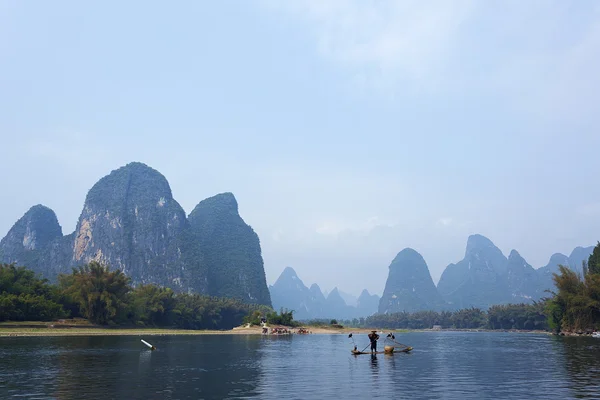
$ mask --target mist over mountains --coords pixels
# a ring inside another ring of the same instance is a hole
[[[346,301],[338,289],[335,288],[325,296],[318,285],[314,283],[308,288],[291,267],[286,267],[273,285],[269,286],[274,309],[278,310],[282,308],[294,311],[294,318],[299,320],[336,318],[343,319],[349,319],[367,316],[376,312],[379,302],[379,296],[371,294],[365,289],[355,301],[352,295],[346,295]]]
[[[379,298],[364,291],[358,299],[358,307],[350,307],[352,297],[348,297],[345,308],[341,301],[342,297],[336,287],[325,299],[315,283],[311,297],[304,294],[309,291],[291,268],[286,268],[275,284],[269,287],[274,306],[295,309],[298,319],[325,318],[334,317],[343,318],[366,317],[377,312],[382,313],[455,310],[473,307],[485,309],[498,304],[521,303],[531,303],[549,295],[546,290],[553,290],[552,274],[558,271],[558,265],[564,265],[578,272],[582,272],[582,262],[588,259],[593,250],[593,246],[575,248],[569,256],[558,253],[552,255],[547,265],[535,270],[516,250],[512,250],[507,257],[486,237],[476,234],[468,237],[464,258],[447,266],[436,287],[433,281],[426,262],[415,249],[406,248],[399,252],[388,267],[388,274],[383,295]]]
[[[534,302],[546,296],[546,291],[553,288],[552,276],[561,264],[581,273],[582,263],[592,254],[593,247],[576,247],[569,255],[554,253],[545,266],[535,269],[514,249],[507,256],[487,238],[477,233],[468,237],[463,259],[447,265],[437,285],[433,281],[425,259],[414,249],[407,248],[400,251],[388,266],[388,275],[382,297],[364,290],[358,295],[335,289],[325,294],[315,282],[308,287],[291,267],[285,268],[275,283],[267,287],[259,237],[239,214],[237,201],[232,193],[222,193],[200,201],[188,216],[172,195],[169,184],[163,175],[144,164],[134,162],[113,171],[98,181],[88,192],[74,232],[65,236],[53,210],[41,205],[34,205],[15,223],[0,243],[0,262],[23,265],[54,281],[59,273],[70,272],[71,268],[95,260],[121,270],[132,279],[134,285],[151,283],[186,292],[237,298],[247,302],[294,310],[296,319],[332,318],[345,319],[364,317],[377,313],[453,310],[472,307],[486,309],[495,304]]]

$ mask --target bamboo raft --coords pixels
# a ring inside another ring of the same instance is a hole
[[[384,351],[370,352],[366,352],[354,350],[351,350],[351,351],[353,355],[370,354],[392,354],[396,352],[408,353],[414,348],[412,347],[398,348],[394,346],[384,346]]]

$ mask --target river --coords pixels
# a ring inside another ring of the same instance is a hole
[[[600,398],[600,339],[559,337],[540,334],[480,332],[411,332],[396,334],[396,340],[415,347],[410,354],[351,356],[352,340],[345,335],[302,335],[271,337],[236,335],[160,336],[0,337],[0,398],[57,399],[212,399],[239,398],[294,399],[344,399],[348,398],[425,399],[543,399]],[[368,339],[363,335],[353,335],[359,350],[368,344]],[[152,352],[140,342],[142,337],[158,349]]]

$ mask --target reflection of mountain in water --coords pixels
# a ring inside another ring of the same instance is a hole
[[[410,354],[378,355],[373,360],[370,355],[351,356],[352,341],[345,335],[300,335],[280,336],[236,335],[152,336],[144,338],[157,347],[156,352],[146,349],[137,337],[54,337],[0,338],[0,399],[15,397],[35,398],[82,399],[217,399],[229,398],[335,399],[377,397],[386,398],[413,398],[452,399],[513,398],[541,399],[600,398],[597,374],[600,369],[600,341],[592,338],[567,338],[534,334],[443,332],[419,333],[397,333],[397,340],[414,346],[415,352]],[[360,348],[367,346],[368,336],[357,332],[353,337]]]
[[[51,396],[63,399],[100,398],[180,398],[223,399],[241,394],[248,395],[255,391],[259,375],[261,354],[258,350],[261,343],[261,336],[231,335],[204,335],[200,336],[166,336],[145,338],[158,348],[154,351],[147,350],[137,337],[90,337],[62,338],[61,343],[62,350],[54,357],[41,357],[42,364],[36,367],[56,373],[56,387]],[[24,368],[29,371],[36,369],[33,364]],[[28,358],[34,363],[38,359]]]

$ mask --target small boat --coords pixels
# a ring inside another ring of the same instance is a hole
[[[600,332],[594,332],[592,335],[592,337],[596,338],[600,338]]]

